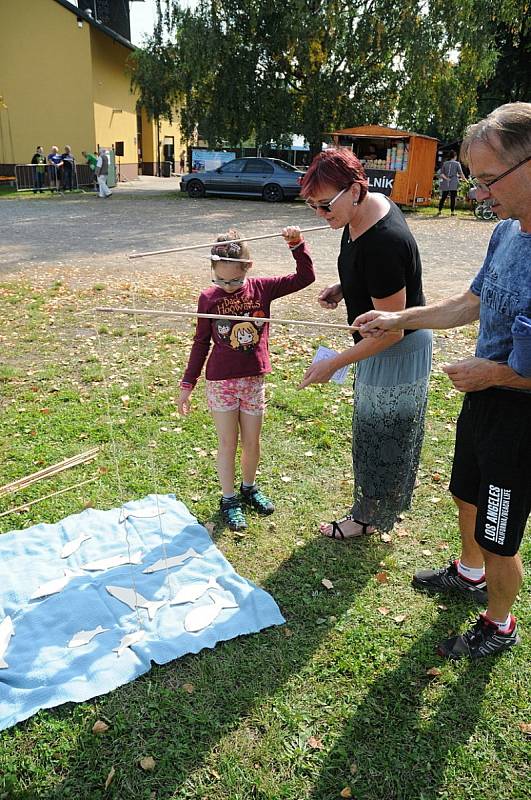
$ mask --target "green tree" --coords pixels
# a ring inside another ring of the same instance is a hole
[[[201,0],[194,9],[182,9],[176,0],[168,0],[163,20],[174,47],[175,62],[174,87],[182,98],[182,129],[190,139],[196,130],[213,145],[225,142],[233,146],[252,136],[260,146],[289,139],[293,133],[302,134],[315,152],[320,149],[322,134],[334,128],[371,123],[398,125],[444,137],[457,136],[476,115],[478,86],[486,83],[494,73],[497,59],[496,34],[500,23],[515,27],[528,0]]]

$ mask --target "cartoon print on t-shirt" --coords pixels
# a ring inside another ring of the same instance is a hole
[[[215,322],[216,326],[217,332],[221,339],[226,340],[229,338],[230,331],[231,327],[229,321],[219,320]]]
[[[259,341],[259,335],[254,325],[250,322],[240,322],[233,325],[230,337],[230,343],[233,349],[245,351],[254,349],[254,347]]]
[[[261,310],[256,310],[252,315],[255,326],[260,330],[266,323],[259,318],[261,317],[265,317],[265,313]]]

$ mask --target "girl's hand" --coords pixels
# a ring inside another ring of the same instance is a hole
[[[290,246],[297,244],[303,241],[302,235],[298,226],[289,226],[284,228],[283,228],[281,232],[283,237]]]
[[[341,289],[341,285],[339,283],[328,287],[321,291],[318,297],[318,301],[321,307],[328,309],[335,309],[343,298],[343,294]]]
[[[179,396],[177,402],[177,407],[180,415],[185,416],[189,413],[190,409],[190,396],[193,390],[194,389],[189,389],[181,388]]]

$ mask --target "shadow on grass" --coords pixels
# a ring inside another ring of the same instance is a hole
[[[384,673],[375,683],[340,735],[338,744],[328,758],[319,780],[310,796],[311,800],[335,800],[344,786],[349,785],[356,800],[426,800],[439,796],[438,790],[444,782],[448,758],[465,744],[474,733],[493,664],[492,658],[476,663],[465,661],[453,668],[457,674],[445,675],[454,683],[441,686],[430,707],[426,701],[426,692],[431,692],[430,685],[434,679],[426,674],[426,663],[443,664],[433,654],[434,644],[447,636],[447,621],[439,620],[436,625],[415,642],[393,671]],[[353,762],[355,766],[353,777],[349,769]]]

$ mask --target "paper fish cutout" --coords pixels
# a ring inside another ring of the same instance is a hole
[[[92,630],[87,631],[83,630],[76,633],[68,643],[68,648],[75,648],[83,646],[89,643],[97,635],[110,630],[99,625],[98,627]]]
[[[9,664],[5,661],[4,656],[7,651],[11,637],[16,633],[10,616],[6,616],[0,624],[0,669],[8,668]]]
[[[149,619],[152,620],[159,609],[167,603],[167,600],[148,600],[133,589],[115,586],[105,586],[107,592],[134,610],[138,607],[147,609]]]
[[[133,645],[145,638],[146,632],[143,630],[139,630],[132,633],[126,635],[122,638],[118,647],[113,649],[117,654],[119,658],[125,651],[127,649]]]
[[[80,565],[81,569],[88,571],[94,571],[110,569],[112,568],[129,564],[141,564],[143,555],[142,552],[138,551],[130,556],[126,555],[120,555],[85,563]]]
[[[38,599],[61,592],[73,578],[80,576],[84,573],[69,570],[64,570],[64,576],[53,580],[39,586],[35,592],[31,595],[30,600]]]
[[[60,556],[62,559],[67,558],[79,549],[79,548],[83,542],[92,538],[91,536],[86,534],[82,534],[82,535],[73,540],[66,543],[61,551]]]
[[[222,588],[217,582],[215,578],[211,577],[208,581],[193,581],[181,587],[172,598],[170,601],[170,606],[194,602],[198,599],[210,589],[222,590]]]
[[[181,565],[186,561],[192,558],[204,558],[203,554],[198,553],[192,548],[188,548],[185,552],[180,555],[167,558],[160,559],[156,562],[145,569],[143,573],[148,574]]]
[[[148,511],[141,511],[137,512],[121,508],[119,518],[119,523],[123,523],[130,517],[134,518],[143,519],[152,519],[161,516],[166,513],[164,510],[160,510],[156,509],[152,512]]]
[[[184,619],[184,627],[187,632],[197,632],[204,629],[214,622],[223,609],[230,608],[238,608],[238,604],[233,600],[228,600],[216,595],[209,594],[210,599],[214,600],[212,604],[202,605],[191,610]]]

